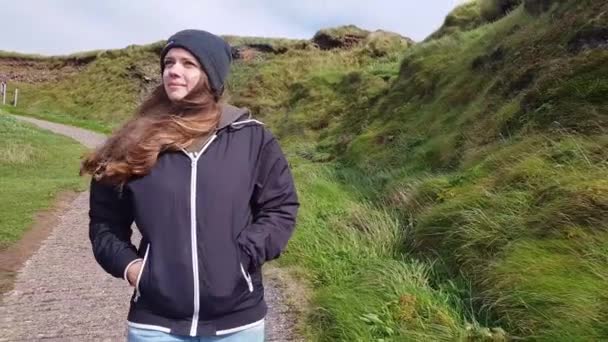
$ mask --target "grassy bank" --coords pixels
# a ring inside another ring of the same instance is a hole
[[[42,209],[48,208],[58,193],[65,190],[83,190],[85,186],[85,180],[78,176],[79,159],[84,150],[82,146],[70,139],[43,131],[26,124],[18,122],[0,111],[0,186],[1,190],[0,195],[0,248],[5,248],[18,240],[23,234],[32,222],[34,214]]]
[[[466,280],[457,285],[454,281],[435,282],[434,264],[419,260],[405,248],[412,227],[410,221],[398,219],[396,213],[375,204],[350,181],[356,181],[359,175],[333,164],[314,164],[291,153],[289,158],[294,170],[302,205],[296,232],[287,252],[280,262],[284,265],[302,269],[313,290],[312,306],[307,320],[309,340],[320,341],[429,341],[502,340],[507,336],[501,328],[489,329],[477,321],[468,302],[462,300],[462,290],[467,288]]]

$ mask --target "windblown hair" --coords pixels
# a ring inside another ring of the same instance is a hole
[[[216,97],[211,90],[207,77],[203,74],[199,83],[183,100],[173,102],[169,99],[163,85],[159,85],[140,106],[133,117],[107,139],[105,143],[83,159],[80,174],[91,174],[96,180],[118,185],[122,185],[132,177],[147,175],[155,163],[160,153],[164,151],[173,151],[186,148],[197,138],[212,132],[218,124],[220,115],[220,106]]]

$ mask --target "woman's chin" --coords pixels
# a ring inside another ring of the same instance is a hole
[[[179,101],[183,99],[184,98],[186,94],[181,92],[171,92],[167,94],[168,98],[172,101]]]

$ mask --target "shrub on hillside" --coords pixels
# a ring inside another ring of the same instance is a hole
[[[493,21],[499,19],[507,14],[516,7],[521,4],[522,0],[480,0],[479,4],[480,8],[480,13],[483,19],[487,21]]]
[[[373,57],[381,57],[389,55],[393,53],[402,53],[404,50],[415,43],[411,39],[403,37],[396,33],[378,30],[368,35],[364,41],[364,51]]]
[[[528,12],[534,15],[538,15],[550,9],[552,5],[557,1],[555,0],[523,0],[525,8]]]
[[[483,24],[484,21],[480,14],[480,4],[476,1],[468,1],[451,11],[445,19],[443,25],[435,32],[429,36],[426,40],[435,39],[451,34],[458,31],[469,31]]]

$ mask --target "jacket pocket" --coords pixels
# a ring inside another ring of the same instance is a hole
[[[204,285],[201,289],[200,305],[201,309],[200,314],[200,318],[204,320],[216,318],[231,312],[234,312],[240,309],[254,291],[252,279],[242,263],[239,249],[233,243],[225,247],[221,258],[217,257],[210,258],[205,255],[201,260],[204,266],[201,270],[201,280]]]
[[[136,294],[137,300],[136,304],[138,308],[147,311],[167,317],[182,319],[192,316],[194,308],[192,278],[188,279],[192,271],[191,265],[180,265],[179,262],[172,258],[175,253],[171,250],[164,250],[162,245],[155,245],[154,251],[148,244],[141,271],[136,283]]]
[[[226,300],[232,297],[236,294],[241,293],[248,288],[246,279],[247,279],[241,264],[241,258],[238,249],[233,245],[228,248],[225,248],[222,257],[214,257],[210,258],[205,255],[203,258],[204,268],[201,275],[205,280],[207,295],[214,300]]]
[[[148,244],[146,248],[146,250],[141,267],[136,280],[135,288],[136,294],[134,300],[136,303],[137,301],[141,295],[140,283],[142,278],[142,276],[146,267],[149,255],[150,249],[150,244]]]

